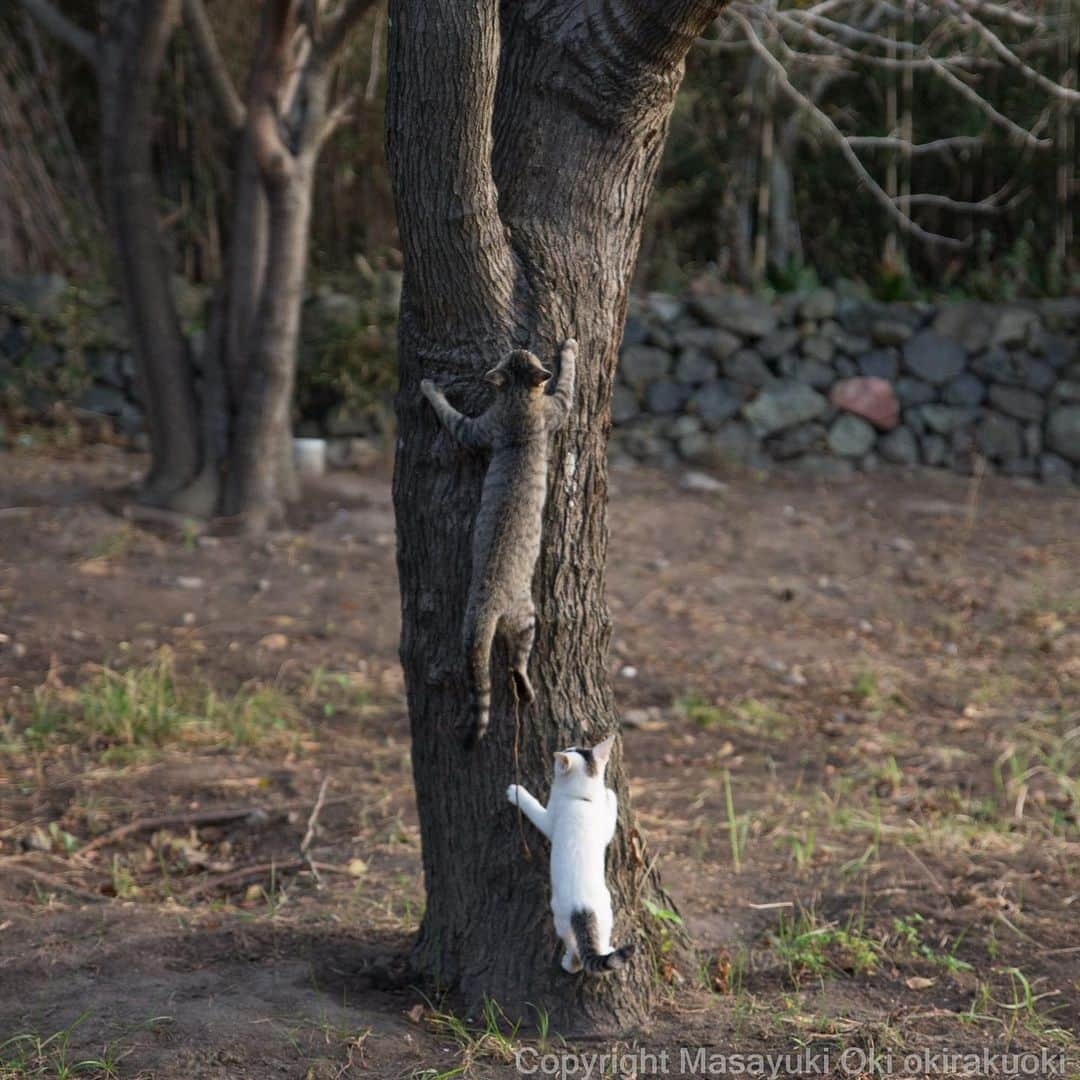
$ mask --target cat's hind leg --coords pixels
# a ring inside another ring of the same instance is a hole
[[[572,925],[569,919],[556,914],[555,919],[555,929],[565,948],[561,961],[561,966],[564,971],[573,974],[581,970],[582,964],[578,950],[578,946]]]
[[[582,963],[575,947],[571,944],[567,944],[561,961],[561,966],[563,970],[569,973],[574,974],[582,970]]]
[[[527,607],[523,607],[506,618],[505,622],[507,638],[510,644],[511,656],[511,673],[519,700],[528,704],[535,700],[535,692],[528,675],[528,665],[535,639],[536,621],[535,610],[530,601]]]

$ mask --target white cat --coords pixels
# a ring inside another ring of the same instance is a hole
[[[632,943],[613,950],[610,943],[613,921],[611,899],[605,881],[605,851],[616,829],[617,803],[615,792],[604,785],[604,774],[615,738],[614,734],[591,749],[570,748],[555,755],[555,773],[548,805],[545,809],[527,789],[513,783],[507,790],[507,796],[551,842],[550,869],[555,930],[566,946],[561,966],[568,972],[603,973],[621,968],[633,950]]]

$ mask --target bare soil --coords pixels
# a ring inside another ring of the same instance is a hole
[[[679,910],[655,915],[675,930],[683,919],[698,953],[689,960],[656,959],[662,1002],[649,1029],[560,1042],[559,1033],[485,1031],[484,1018],[455,1018],[393,978],[422,912],[423,887],[397,644],[397,604],[388,470],[333,474],[297,508],[288,528],[259,544],[165,520],[126,520],[116,490],[136,476],[141,460],[104,446],[64,458],[0,454],[0,1067],[0,1077],[80,1075],[169,1078],[514,1075],[513,1051],[669,1053],[668,1073],[679,1074],[681,1046],[710,1053],[828,1053],[826,1073],[856,1075],[870,1050],[894,1056],[878,1072],[920,1076],[980,1070],[905,1061],[905,1053],[1052,1051],[1076,1062],[1080,1004],[1080,502],[1076,493],[994,478],[974,481],[942,473],[890,471],[825,482],[794,471],[728,474],[722,492],[685,491],[678,475],[640,470],[612,473],[609,594],[615,630],[612,660],[636,807]],[[86,712],[90,693],[165,656],[180,681],[209,685],[224,699],[270,693],[290,711],[280,730],[221,739],[183,736],[125,749],[97,736],[30,739],[48,701]],[[262,812],[219,822],[176,822],[87,845],[134,820],[237,808]],[[641,1057],[622,1059],[607,1075],[657,1072]],[[305,857],[300,852],[324,780],[325,794]]]

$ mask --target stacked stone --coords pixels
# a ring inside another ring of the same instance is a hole
[[[1055,482],[1080,481],[1080,298],[1001,306],[971,302],[944,305],[880,303],[823,290],[785,296],[773,304],[735,293],[674,297],[656,293],[633,302],[624,335],[613,404],[613,453],[650,463],[712,465],[733,461],[759,465],[785,460],[823,473],[875,468],[880,463],[938,466],[968,472],[980,457],[988,469]]]
[[[677,297],[657,293],[633,300],[624,334],[613,402],[612,455],[656,464],[789,463],[824,474],[874,468],[881,463],[936,466],[967,472],[981,459],[993,471],[1059,483],[1080,481],[1080,297],[1015,304],[885,304],[821,289],[768,302],[733,292]],[[114,297],[79,294],[55,275],[0,280],[0,390],[7,381],[18,386],[21,405],[46,413],[52,402],[66,397],[77,409],[109,417],[122,433],[141,437],[143,422],[132,354],[120,308]],[[389,399],[354,410],[342,402],[325,402],[318,415],[298,418],[298,435],[327,437],[331,463],[357,465],[371,460],[388,438],[392,422]],[[313,361],[332,327],[351,327],[362,318],[357,299],[322,288],[305,303],[301,368]],[[201,353],[206,291],[177,279],[174,293],[196,357]],[[388,272],[378,289],[388,318],[396,307],[400,276]],[[392,326],[372,327],[370,348],[391,350]]]

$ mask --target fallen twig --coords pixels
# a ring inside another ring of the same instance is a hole
[[[81,857],[136,833],[180,826],[199,826],[251,819],[250,825],[265,825],[272,817],[283,816],[308,804],[297,802],[267,808],[254,806],[213,810],[206,810],[137,819],[94,838],[78,851],[77,855]],[[324,800],[319,812],[327,806],[351,801],[353,797],[347,795]]]
[[[67,883],[63,879],[40,870],[30,865],[12,860],[5,863],[5,870],[14,870],[48,887],[61,890],[86,901],[97,903],[105,902],[108,898],[100,894],[91,892],[78,886]]]
[[[317,887],[321,888],[322,884],[318,869],[311,859],[309,849],[314,838],[318,818],[324,805],[326,793],[330,778],[329,775],[323,779],[314,805],[308,820],[306,830],[300,846],[301,857],[305,860],[315,879]]]
[[[258,864],[208,878],[192,888],[179,895],[183,900],[194,899],[210,891],[242,883],[251,879],[273,874],[291,873],[300,870],[309,869],[307,859],[298,859],[279,863],[273,862]]]
[[[198,811],[138,819],[113,829],[95,838],[78,851],[78,856],[83,857],[133,834],[178,826],[198,826],[250,819],[251,825],[262,825],[268,823],[271,812],[259,807],[238,808]]]

